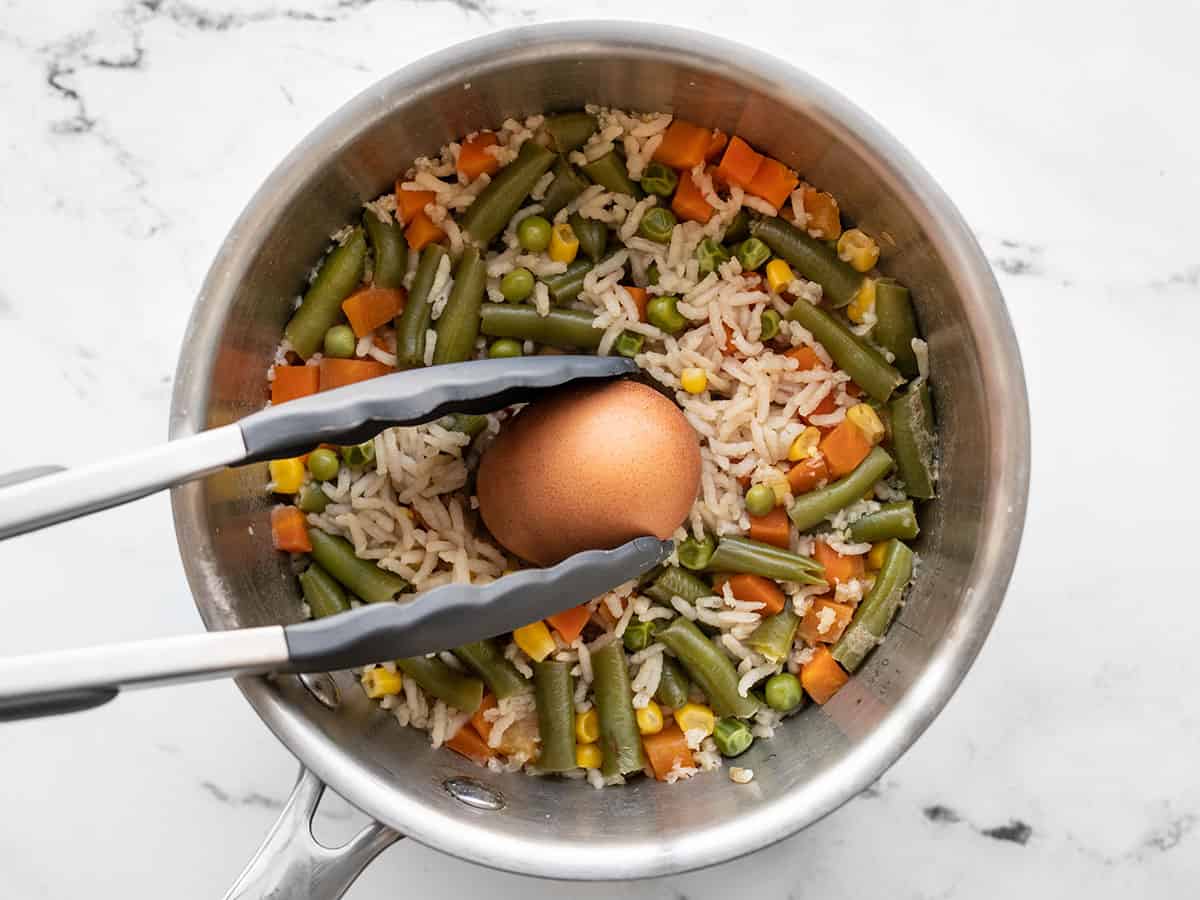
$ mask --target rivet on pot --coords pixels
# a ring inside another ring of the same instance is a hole
[[[331,676],[325,673],[305,673],[298,676],[299,680],[313,697],[324,706],[330,709],[337,709],[340,704],[340,695],[336,684]]]
[[[474,809],[494,811],[502,809],[506,804],[502,794],[472,778],[464,777],[453,777],[443,780],[443,787],[453,798]]]

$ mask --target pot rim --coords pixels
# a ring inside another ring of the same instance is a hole
[[[614,21],[580,21],[509,29],[455,45],[402,68],[351,99],[302,140],[276,168],[244,209],[215,257],[190,318],[178,364],[171,408],[171,438],[202,431],[214,358],[209,350],[219,339],[227,306],[252,256],[255,240],[312,159],[328,158],[352,134],[390,112],[385,97],[423,93],[485,75],[489,67],[553,50],[595,56],[652,53],[692,64],[710,64],[731,77],[822,114],[835,129],[872,148],[884,162],[888,187],[908,208],[919,210],[935,251],[945,263],[962,298],[973,340],[989,350],[978,361],[985,392],[998,405],[997,416],[1007,424],[988,449],[996,488],[982,514],[982,541],[956,626],[932,653],[925,670],[876,729],[822,778],[805,787],[803,802],[785,793],[747,814],[703,826],[686,836],[665,841],[606,844],[607,852],[585,856],[548,851],[547,845],[575,846],[548,834],[532,854],[528,841],[475,826],[469,817],[454,817],[392,790],[384,774],[348,763],[340,747],[313,727],[261,678],[239,678],[238,686],[267,726],[304,764],[353,805],[420,842],[463,859],[522,874],[567,879],[612,879],[660,876],[714,865],[764,848],[817,821],[869,786],[911,746],[946,704],[974,660],[995,619],[1014,567],[1025,517],[1030,463],[1028,404],[1020,355],[1005,305],[989,264],[962,217],[926,171],[876,122],[825,84],[784,62],[723,38],[673,26]],[[207,561],[188,537],[197,530],[199,490],[173,489],[172,503],[183,566],[195,597],[208,596]],[[196,600],[207,628],[216,627]]]

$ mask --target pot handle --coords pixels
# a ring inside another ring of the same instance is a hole
[[[253,858],[225,896],[225,900],[255,900],[302,897],[312,900],[339,900],[361,872],[379,853],[404,836],[388,827],[374,821],[341,847],[329,848],[320,843],[312,833],[312,821],[325,788],[324,784],[312,771],[302,767],[295,787],[277,821]]]

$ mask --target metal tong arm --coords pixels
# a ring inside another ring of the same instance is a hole
[[[323,443],[346,444],[359,443],[391,426],[420,424],[454,412],[483,413],[535,398],[540,392],[576,381],[611,379],[636,372],[636,364],[622,357],[540,356],[476,361],[399,372],[270,407],[233,423],[117,459],[50,474],[45,469],[27,470],[24,479],[6,486],[0,478],[0,540],[125,503],[230,466],[296,455]]]

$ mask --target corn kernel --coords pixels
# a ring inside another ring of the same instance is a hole
[[[847,409],[846,416],[862,433],[872,445],[880,443],[885,435],[885,428],[874,408],[865,403],[860,403]]]
[[[587,744],[577,744],[575,750],[575,759],[577,767],[588,769],[597,769],[601,767],[603,760],[603,756],[601,751],[597,744],[593,743]]]
[[[593,744],[599,739],[599,728],[598,715],[594,707],[586,712],[575,716],[575,735],[579,744]]]
[[[691,394],[701,394],[707,387],[707,374],[704,369],[690,367],[682,370],[680,377],[681,385],[685,391]]]
[[[877,571],[881,569],[883,565],[887,546],[887,542],[878,542],[873,545],[867,556],[867,568],[872,571]]]
[[[532,659],[541,662],[556,649],[556,645],[545,622],[540,620],[516,629],[513,633],[513,638],[518,647]]]
[[[794,274],[786,262],[781,259],[772,259],[765,268],[769,289],[776,294],[781,293],[795,278]]]
[[[706,735],[711,735],[715,727],[715,717],[713,712],[709,707],[699,704],[689,702],[677,710],[674,715],[679,726],[684,732],[695,729],[703,729]]]
[[[293,458],[270,461],[268,465],[271,481],[271,490],[278,494],[294,494],[299,491],[305,479],[305,465],[301,458]]]
[[[848,263],[858,272],[866,272],[873,268],[878,260],[880,252],[878,245],[873,238],[856,228],[852,228],[843,233],[836,244],[839,258]]]
[[[639,731],[643,735],[650,735],[659,733],[664,728],[664,720],[660,707],[651,699],[645,708],[635,710],[635,715]]]
[[[847,314],[850,319],[857,324],[865,324],[874,313],[876,298],[876,283],[874,279],[865,279],[854,299],[847,308]]]
[[[548,252],[551,260],[568,264],[574,260],[579,250],[579,241],[572,228],[567,222],[553,226]]]
[[[814,426],[807,426],[793,441],[788,452],[788,460],[792,462],[799,462],[817,456],[819,452],[819,445],[822,435],[820,429]]]
[[[766,484],[774,492],[776,507],[788,502],[792,496],[790,484],[787,479],[786,474],[777,469],[772,468],[764,475],[762,483]]]
[[[402,676],[398,673],[381,667],[377,667],[364,672],[361,678],[362,685],[368,697],[372,699],[378,699],[386,696],[399,694],[402,688]]]

